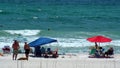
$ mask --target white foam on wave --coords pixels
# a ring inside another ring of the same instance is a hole
[[[7,32],[11,34],[19,34],[23,36],[29,36],[36,35],[41,31],[39,30],[4,30]]]
[[[81,39],[69,38],[58,38],[59,45],[63,47],[79,47],[90,46],[94,46],[96,44],[94,42],[90,42],[85,39]],[[100,43],[97,44],[101,46],[111,45],[116,46],[120,46],[119,42],[120,44],[120,40],[112,40],[112,42]]]
[[[90,43],[85,40],[87,39],[81,39],[69,38],[59,38],[58,40],[60,41],[58,41],[60,46],[65,47],[76,47],[83,46],[81,47],[86,46],[88,46],[86,45]]]
[[[2,10],[0,10],[0,13],[4,11]]]

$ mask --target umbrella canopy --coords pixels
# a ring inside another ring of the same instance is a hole
[[[29,43],[29,46],[32,47],[40,46],[46,44],[54,42],[57,42],[57,40],[49,38],[39,37],[41,38],[36,39],[36,40]]]
[[[94,36],[86,39],[91,42],[100,42],[98,43],[110,42],[112,41],[112,39],[102,36]]]

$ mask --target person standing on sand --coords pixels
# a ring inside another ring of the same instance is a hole
[[[99,47],[96,41],[95,43],[95,48],[98,49]]]
[[[19,48],[19,44],[17,40],[14,40],[14,42],[12,46],[13,50],[13,55],[12,59],[15,60],[17,59],[18,51],[20,47]]]
[[[24,45],[25,55],[28,61],[29,51],[30,53],[30,48],[28,44],[27,43],[26,41]]]

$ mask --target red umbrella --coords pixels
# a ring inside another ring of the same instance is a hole
[[[86,39],[91,42],[101,42],[99,43],[107,42],[111,42],[112,40],[112,39],[102,36],[94,36]]]

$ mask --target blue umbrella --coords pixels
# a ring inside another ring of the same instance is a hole
[[[36,40],[29,43],[29,46],[32,47],[40,46],[46,44],[54,42],[57,42],[57,40],[49,38],[41,37],[37,39]]]

